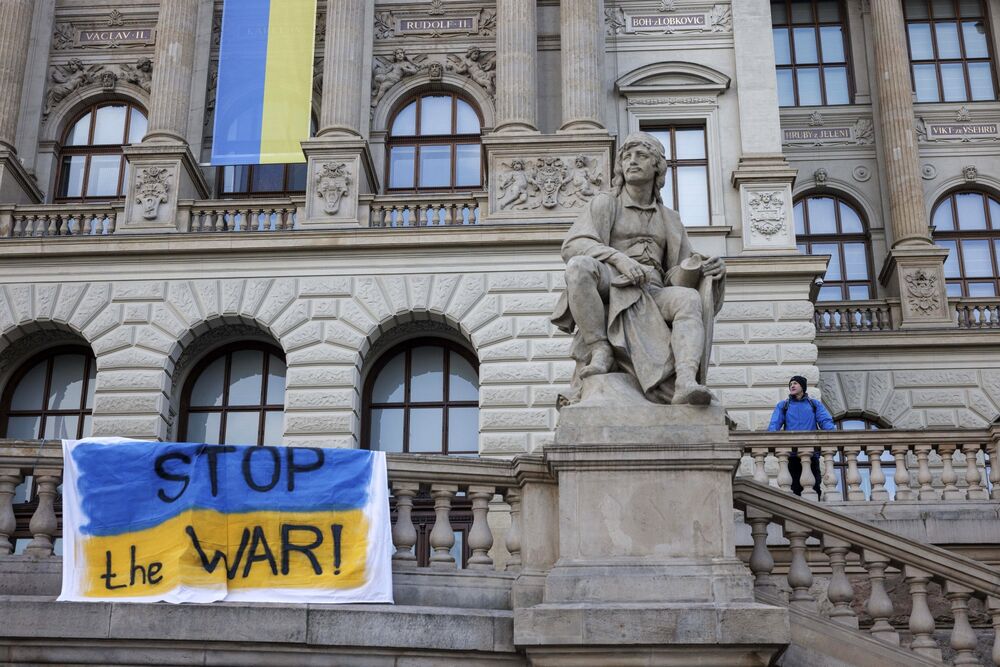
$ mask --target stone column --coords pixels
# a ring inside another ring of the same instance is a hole
[[[604,85],[603,59],[604,47],[602,0],[563,0],[560,4],[560,12],[562,120],[561,132],[604,131],[602,100]]]
[[[901,4],[897,2],[871,2],[870,6],[873,43],[875,56],[873,82],[876,92],[876,115],[882,152],[882,168],[889,197],[890,222],[894,242],[882,276],[883,283],[899,291],[902,327],[937,326],[951,322],[943,271],[943,263],[947,256],[947,250],[934,245],[931,239],[920,171],[905,27]]]
[[[741,153],[739,167],[732,174],[733,185],[740,190],[742,214],[741,218],[744,253],[783,251],[795,251],[794,225],[792,218],[791,186],[797,172],[788,166],[783,154],[773,44],[771,40],[771,14],[769,0],[742,0],[732,4],[736,77],[739,108]]]
[[[125,147],[124,152],[131,165],[124,222],[116,227],[116,234],[186,231],[178,221],[185,217],[179,206],[179,201],[208,198],[208,185],[186,140],[190,111],[199,11],[205,0],[160,0],[150,97],[147,134],[141,143]]]
[[[537,92],[536,62],[537,58],[536,11],[536,0],[497,0],[497,56],[496,60],[497,80],[496,111],[497,118],[495,131],[499,133],[534,133],[538,131],[536,106]]]
[[[191,82],[193,73],[199,0],[162,0],[160,6],[150,96],[148,129],[144,142],[185,142],[191,94]]]
[[[365,34],[367,13],[365,0],[339,0],[327,3],[322,100],[318,136],[337,135],[361,136],[363,93],[368,90],[368,69],[365,62],[365,41],[359,37]]]
[[[36,187],[27,178],[16,156],[15,142],[22,97],[22,91],[31,35],[33,0],[6,0],[0,4],[0,90],[4,91],[0,98],[0,194],[5,202],[16,202],[39,201],[39,194]]]

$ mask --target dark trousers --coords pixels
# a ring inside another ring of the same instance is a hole
[[[803,488],[799,482],[802,470],[801,462],[797,455],[797,450],[793,449],[788,462],[788,469],[792,479],[792,492],[796,495],[801,496]],[[817,494],[821,496],[821,489],[820,454],[817,452],[813,452],[810,461],[810,468],[815,480],[813,487]]]

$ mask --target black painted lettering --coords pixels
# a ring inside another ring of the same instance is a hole
[[[340,523],[331,525],[331,529],[333,540],[333,553],[334,575],[340,575],[341,557],[341,539],[343,527]]]
[[[129,585],[133,587],[136,583],[136,572],[138,571],[141,576],[143,585],[147,584],[147,576],[145,567],[136,564],[136,547],[133,545],[130,546],[130,576]]]
[[[156,585],[164,579],[162,575],[157,576],[162,568],[162,562],[151,562],[148,567],[148,578],[150,585]]]
[[[173,496],[168,496],[161,488],[157,492],[157,497],[162,501],[168,503],[174,502],[181,497],[188,487],[191,478],[185,474],[179,474],[168,472],[165,466],[166,462],[172,460],[180,461],[186,465],[191,465],[191,457],[181,452],[169,452],[156,458],[154,467],[156,475],[161,479],[176,482],[183,482],[181,489]]]
[[[252,541],[247,556],[243,572],[243,579],[249,576],[253,563],[260,561],[266,560],[269,564],[273,575],[277,575],[277,566],[272,552],[269,546],[261,526],[255,526],[253,530]],[[258,546],[264,552],[260,555],[257,554]]]
[[[325,456],[322,448],[300,447],[289,447],[286,449],[287,469],[287,488],[289,492],[294,491],[295,487],[295,474],[310,472],[320,469],[323,465]],[[307,451],[311,452],[315,455],[315,459],[311,462],[304,465],[295,463],[295,453],[298,451]]]
[[[110,551],[106,551],[106,570],[105,574],[99,575],[101,579],[105,580],[105,588],[111,590],[125,588],[126,584],[116,585],[111,584],[112,579],[118,576],[117,574],[112,572],[111,553]]]
[[[309,560],[316,575],[322,574],[322,569],[319,562],[312,551],[320,546],[323,541],[323,534],[317,527],[308,525],[282,524],[281,529],[281,573],[286,576],[289,572],[289,553],[294,551],[304,554]],[[296,531],[311,532],[316,539],[310,544],[306,545],[294,544],[291,540],[291,533]]]
[[[236,451],[236,447],[227,445],[206,445],[200,449],[199,454],[203,453],[207,455],[207,462],[210,476],[211,492],[212,497],[218,496],[218,458],[220,454],[228,454]]]
[[[227,574],[227,579],[231,580],[235,578],[238,569],[250,537],[250,529],[244,528],[242,535],[240,544],[236,556],[232,565],[229,564],[226,554],[220,551],[216,550],[210,561],[202,548],[193,526],[188,526],[184,529],[191,539],[194,546],[200,558],[203,568],[210,574],[214,572],[220,561],[222,562]]]
[[[280,455],[276,447],[263,446],[265,447],[248,447],[245,451],[242,462],[242,471],[246,484],[252,489],[259,492],[265,492],[269,491],[275,487],[279,480],[281,471]],[[271,455],[272,461],[272,476],[269,484],[265,485],[258,485],[254,479],[251,465],[253,454],[262,451],[266,451]]]

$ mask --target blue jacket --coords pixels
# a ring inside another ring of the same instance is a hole
[[[795,399],[791,397],[780,402],[776,405],[769,424],[768,431],[779,431],[783,429],[789,431],[834,430],[835,426],[830,414],[820,401],[810,398],[807,393],[802,399]],[[787,402],[787,412],[785,408]]]

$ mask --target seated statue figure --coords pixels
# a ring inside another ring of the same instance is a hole
[[[711,345],[712,323],[723,301],[725,265],[721,257],[705,258],[693,252],[679,214],[663,204],[660,193],[668,174],[663,146],[655,137],[639,131],[626,137],[617,153],[611,192],[595,196],[570,229],[561,249],[566,266],[566,289],[552,317],[553,323],[568,334],[576,331],[571,353],[577,363],[571,390],[559,401],[564,405],[580,401],[586,378],[618,371],[634,377],[647,400],[655,403],[707,405],[716,399],[703,384]]]

